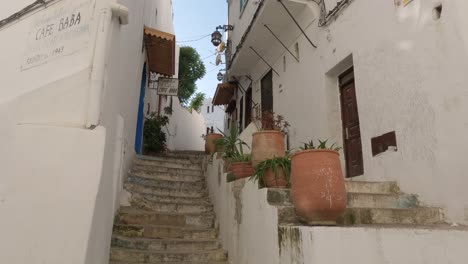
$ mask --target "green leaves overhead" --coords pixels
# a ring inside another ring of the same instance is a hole
[[[180,48],[179,65],[179,89],[178,94],[180,102],[184,105],[187,105],[189,99],[195,92],[197,88],[196,85],[196,81],[204,77],[206,73],[206,68],[203,62],[200,57],[199,53],[193,48],[188,46]]]

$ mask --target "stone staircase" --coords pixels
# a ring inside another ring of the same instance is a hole
[[[343,226],[373,225],[392,226],[404,226],[413,227],[418,226],[439,225],[444,224],[444,215],[440,208],[427,207],[421,206],[417,196],[401,193],[398,185],[394,182],[374,182],[346,181],[347,197],[347,210],[343,217],[338,221],[338,225]],[[279,225],[299,225],[301,224],[296,217],[290,196],[290,190],[284,189],[269,189],[267,197],[269,203],[278,208],[279,221]]]
[[[215,217],[206,186],[203,171],[204,154],[196,152],[174,152],[158,157],[140,157],[136,159],[124,187],[131,195],[130,206],[120,208],[114,224],[110,259],[112,264],[126,264],[157,263],[178,264],[220,264],[227,263],[227,255],[218,240],[218,232],[215,226]]]

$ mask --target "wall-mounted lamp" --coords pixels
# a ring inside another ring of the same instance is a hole
[[[211,41],[213,45],[217,47],[218,46],[222,43],[222,34],[218,31],[221,30],[228,31],[232,31],[234,28],[234,26],[230,25],[225,25],[221,26],[221,25],[217,27],[214,33],[212,33],[212,39]]]
[[[224,74],[220,72],[217,74],[217,79],[218,81],[222,81],[224,78]]]

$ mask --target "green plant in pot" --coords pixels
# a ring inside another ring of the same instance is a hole
[[[275,157],[281,157],[285,156],[285,150],[286,150],[284,138],[290,124],[281,116],[269,111],[263,112],[261,117],[254,118],[258,131],[252,134],[252,163],[254,167],[262,161]],[[257,126],[261,124],[261,127]]]
[[[251,179],[255,181],[258,181],[261,186],[272,188],[284,188],[289,187],[290,183],[291,162],[290,157],[286,156],[284,157],[275,157],[260,162],[255,168],[254,173]]]
[[[329,145],[328,140],[319,140],[316,146],[312,140],[307,143],[291,156],[291,194],[297,217],[302,221],[312,225],[335,225],[338,218],[343,214],[346,209],[346,202],[347,196],[338,151],[342,149],[334,144]]]
[[[230,164],[231,160],[230,159],[235,155],[239,154],[243,154],[243,146],[249,147],[244,141],[239,138],[239,131],[235,123],[232,123],[230,128],[229,133],[225,133],[219,130],[222,136],[214,141],[215,148],[215,152],[222,153],[221,157],[222,157],[225,164],[225,171],[229,171]]]
[[[229,160],[230,166],[230,172],[228,176],[228,178],[237,180],[238,179],[246,178],[251,176],[252,174],[253,176],[254,170],[251,161],[251,155],[249,154],[244,154],[243,152],[243,148],[244,142],[239,142],[238,145],[239,148],[236,147],[234,152],[228,160]]]

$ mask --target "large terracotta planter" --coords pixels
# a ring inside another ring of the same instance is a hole
[[[292,198],[296,213],[300,220],[312,225],[335,225],[337,218],[345,212],[346,206],[346,193],[344,179],[338,152],[329,150],[306,150],[294,154],[291,159],[291,188]]]
[[[251,156],[252,154],[252,164],[254,168],[262,161],[276,157],[285,157],[285,150],[284,133],[278,131],[272,130],[263,131],[257,132],[253,134]]]
[[[239,179],[250,177],[254,172],[253,166],[252,166],[251,162],[235,162],[237,163],[232,163],[230,169],[232,174],[235,176],[236,180]]]
[[[208,134],[206,135],[205,146],[205,153],[210,155],[214,154],[216,150],[214,142],[216,142],[214,141],[223,137],[223,135],[222,134],[212,133],[213,134]]]
[[[266,170],[263,178],[263,182],[267,188],[286,188],[288,184],[288,183],[284,175],[283,169],[280,167],[277,169],[278,175],[276,178],[274,171],[271,169]]]

